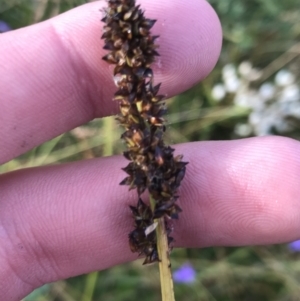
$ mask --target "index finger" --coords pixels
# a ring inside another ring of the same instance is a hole
[[[111,101],[115,89],[113,85],[112,71],[101,58],[104,54],[103,43],[100,39],[102,25],[100,21],[101,15],[99,11],[105,2],[95,2],[77,8],[48,21],[2,35],[0,39],[0,96],[0,118],[1,122],[0,133],[0,164],[7,161],[39,144],[92,119],[117,113],[116,104]],[[159,47],[160,58],[153,67],[156,82],[163,82],[162,93],[171,96],[187,89],[206,76],[213,68],[218,58],[221,46],[221,30],[219,21],[214,11],[206,1],[192,0],[188,2],[180,0],[144,0],[142,6],[149,18],[158,19],[152,33],[160,35]]]

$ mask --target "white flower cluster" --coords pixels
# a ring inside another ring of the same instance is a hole
[[[296,119],[300,120],[300,90],[299,83],[293,73],[285,69],[280,70],[275,76],[273,81],[263,83],[257,88],[253,88],[253,82],[260,80],[263,74],[260,70],[254,68],[250,62],[243,62],[236,68],[232,64],[225,65],[222,71],[223,82],[214,86],[212,90],[212,96],[217,101],[221,101],[225,98],[227,94],[233,94],[233,99],[235,105],[251,109],[247,124],[238,124],[235,129],[236,134],[243,137],[253,134],[258,136],[271,135],[275,131],[282,134],[286,133],[294,129],[294,125],[290,119]]]

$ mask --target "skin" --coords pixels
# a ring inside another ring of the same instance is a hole
[[[135,259],[138,255],[130,253],[126,234],[132,229],[132,220],[127,205],[136,203],[136,193],[127,193],[127,187],[117,186],[125,175],[120,169],[126,165],[126,160],[121,156],[116,156],[22,170],[0,175],[0,294],[3,300],[19,300],[36,288],[46,283],[97,270],[105,269]],[[0,117],[0,162],[4,163],[40,144],[94,118],[117,114],[117,105],[111,101],[115,88],[112,80],[111,69],[101,58],[104,54],[103,43],[99,38],[101,29],[99,9],[105,2],[95,2],[80,7],[45,22],[0,35],[0,100],[1,104]],[[179,203],[184,212],[175,224],[174,236],[177,246],[191,247],[230,246],[283,243],[300,238],[300,188],[298,181],[300,174],[300,146],[297,141],[279,137],[265,137],[234,141],[198,142],[176,145],[176,152],[184,154],[185,160],[190,162],[180,192],[181,197]],[[155,80],[163,83],[162,93],[172,96],[185,90],[208,75],[217,61],[221,46],[221,29],[217,16],[207,2],[196,0],[187,2],[183,0],[146,0],[141,2],[149,18],[158,19],[152,33],[160,35],[160,61],[154,67]]]

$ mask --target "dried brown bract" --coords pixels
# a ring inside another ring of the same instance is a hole
[[[153,72],[150,66],[159,54],[156,50],[158,47],[155,43],[157,36],[152,36],[150,30],[156,21],[145,18],[144,14],[139,5],[135,5],[135,0],[108,0],[108,8],[104,10],[105,15],[102,20],[105,24],[102,37],[105,41],[104,49],[110,52],[102,58],[107,62],[114,65],[114,79],[118,88],[114,98],[119,104],[121,114],[116,118],[125,129],[122,138],[126,143],[128,150],[124,152],[124,156],[131,161],[123,170],[127,173],[127,177],[119,184],[124,185],[129,185],[131,189],[136,189],[138,194],[138,201],[136,207],[130,206],[134,219],[135,228],[129,235],[130,250],[146,256],[144,264],[158,261],[157,242],[155,228],[155,219],[163,217],[166,223],[168,219],[177,219],[181,209],[176,203],[178,198],[177,190],[184,176],[187,163],[181,161],[182,156],[173,156],[174,149],[164,144],[163,135],[165,128],[163,115],[167,112],[163,101],[164,95],[158,95],[160,84],[153,86]],[[141,195],[147,189],[155,202],[155,206],[153,210],[141,200]],[[170,230],[168,230],[168,242],[171,243]]]

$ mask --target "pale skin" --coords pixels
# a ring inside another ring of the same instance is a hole
[[[136,202],[136,193],[128,193],[127,188],[118,186],[125,174],[119,169],[127,163],[121,155],[66,164],[23,170],[1,175],[0,185],[0,294],[3,300],[17,301],[45,283],[106,268],[133,260],[137,257],[128,247],[127,234],[132,228],[132,220],[127,206]],[[105,3],[101,1],[88,4],[48,21],[26,28],[0,35],[0,107],[0,163],[4,163],[46,141],[94,118],[117,114],[117,104],[110,101],[115,90],[110,69],[101,59],[104,54],[99,10]],[[180,192],[180,205],[183,210],[180,219],[174,226],[175,246],[193,247],[222,246],[234,246],[283,243],[300,238],[300,143],[294,140],[278,137],[268,137],[231,141],[187,143],[175,146],[177,153],[182,153],[189,164]],[[154,64],[155,82],[163,82],[162,92],[170,96],[184,91],[208,75],[217,61],[221,47],[221,26],[215,13],[206,1],[164,0],[146,0],[141,2],[148,16],[159,20],[152,31],[160,36],[160,63]]]

